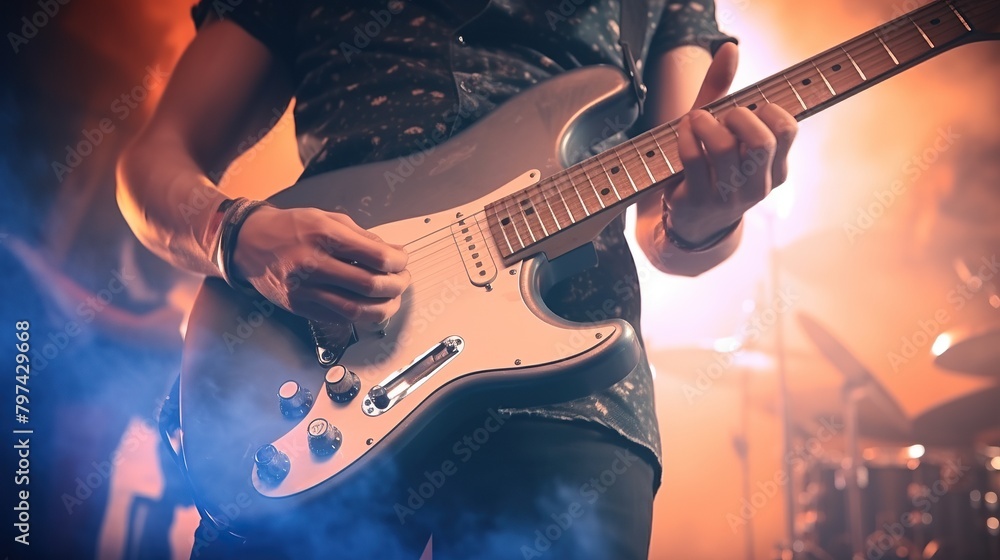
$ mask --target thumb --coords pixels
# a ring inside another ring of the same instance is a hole
[[[732,85],[738,62],[738,47],[732,43],[725,43],[717,51],[707,72],[694,104],[694,108],[700,108],[724,96]]]

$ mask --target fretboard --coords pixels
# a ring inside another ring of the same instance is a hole
[[[946,50],[975,39],[976,23],[982,19],[994,20],[1000,3],[995,0],[937,0],[711,104],[703,108],[717,117],[738,106],[753,111],[767,103],[778,104],[797,119],[801,120]],[[520,253],[547,238],[629,200],[642,191],[672,178],[683,170],[677,143],[677,121],[662,125],[551,176],[527,188],[489,204],[485,209],[490,228],[504,258]]]

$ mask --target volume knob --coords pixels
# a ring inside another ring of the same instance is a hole
[[[342,435],[339,429],[332,425],[325,419],[318,418],[312,421],[308,426],[308,443],[311,451],[318,456],[327,456],[333,454],[342,444]]]
[[[302,387],[295,381],[289,380],[282,384],[278,391],[279,401],[279,407],[282,414],[289,418],[300,418],[307,413],[313,402],[313,395],[309,390]]]
[[[335,365],[328,370],[325,377],[325,385],[328,396],[334,401],[340,403],[345,403],[350,401],[359,394],[360,388],[360,380],[357,375],[341,365]]]
[[[290,470],[290,461],[287,455],[279,450],[273,444],[267,444],[260,447],[256,452],[254,456],[254,461],[256,466],[258,477],[263,481],[270,484],[276,484],[285,478]]]

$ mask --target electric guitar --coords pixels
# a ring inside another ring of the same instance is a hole
[[[347,214],[388,242],[406,245],[412,280],[397,314],[385,325],[369,329],[358,326],[348,346],[331,334],[331,325],[310,324],[262,299],[233,291],[217,279],[206,280],[191,313],[179,386],[183,460],[201,512],[219,527],[238,534],[282,514],[306,508],[318,515],[375,462],[417,437],[431,420],[448,421],[474,408],[527,406],[578,398],[614,384],[634,368],[641,354],[633,327],[620,320],[575,325],[555,316],[541,302],[547,287],[587,265],[586,249],[597,233],[641,195],[682,172],[673,121],[571,166],[571,155],[593,144],[608,118],[636,114],[632,82],[616,67],[598,66],[567,72],[519,95],[453,138],[406,157],[339,170],[303,180],[270,199],[278,207],[313,207]],[[995,0],[937,0],[705,107],[717,116],[733,108],[777,103],[800,120],[955,46],[1000,37],[1000,3]]]

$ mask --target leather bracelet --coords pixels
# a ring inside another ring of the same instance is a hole
[[[224,198],[218,205],[210,218],[208,223],[202,236],[202,243],[205,244],[211,243],[212,250],[214,255],[215,246],[224,218],[226,212],[236,201],[233,199]]]
[[[253,289],[249,282],[235,278],[233,274],[233,257],[238,234],[249,215],[255,210],[263,206],[272,206],[265,201],[251,201],[245,198],[238,198],[232,206],[228,208],[224,217],[218,240],[217,249],[215,253],[215,262],[223,279],[234,289]]]
[[[216,268],[224,276],[223,270],[224,266],[221,251],[221,239],[225,226],[229,221],[237,206],[247,202],[246,197],[240,197],[235,199],[225,199],[220,203],[210,221],[210,226],[208,230],[212,234],[211,243],[211,255],[212,261]]]
[[[714,234],[706,240],[697,244],[689,242],[674,232],[670,218],[671,214],[671,209],[664,196],[662,202],[664,213],[663,225],[665,234],[670,243],[680,250],[690,253],[699,253],[708,251],[714,248],[725,239],[731,235],[740,225],[742,221],[742,216],[730,225]]]

